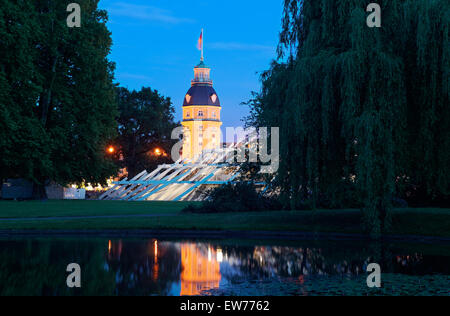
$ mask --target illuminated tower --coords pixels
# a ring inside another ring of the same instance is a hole
[[[220,128],[222,124],[220,115],[221,113],[221,105],[217,94],[213,87],[213,83],[210,79],[210,68],[205,65],[202,57],[200,62],[194,69],[194,78],[191,82],[191,87],[188,91],[184,99],[183,108],[183,119],[182,124],[185,129],[183,147],[183,158],[187,158],[192,159],[199,156],[203,150],[220,148],[221,133]]]

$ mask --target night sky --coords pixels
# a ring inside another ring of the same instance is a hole
[[[239,104],[249,99],[252,91],[260,91],[259,73],[269,68],[270,63],[276,56],[276,47],[281,24],[282,0],[191,0],[132,0],[126,1],[100,0],[100,8],[108,10],[109,16],[108,27],[111,31],[114,42],[110,59],[116,63],[116,81],[129,89],[139,89],[143,86],[149,86],[167,97],[171,97],[176,109],[176,120],[181,120],[181,106],[185,95],[190,86],[190,81],[193,77],[193,67],[200,61],[200,54],[196,46],[202,28],[204,28],[204,45],[205,63],[212,68],[211,77],[222,104],[222,120],[225,126],[242,126],[241,119],[248,114],[248,107]]]

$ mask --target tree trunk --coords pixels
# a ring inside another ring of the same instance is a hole
[[[41,109],[41,121],[43,126],[45,127],[47,122],[50,104],[51,104],[52,92],[53,86],[56,76],[56,68],[58,57],[55,57],[53,63],[51,71],[52,73],[50,81],[50,84],[47,91],[42,93],[41,96],[41,103],[40,101]]]
[[[46,187],[45,184],[40,184],[34,183],[33,186],[33,191],[32,198],[35,200],[46,200],[48,199],[45,188]]]

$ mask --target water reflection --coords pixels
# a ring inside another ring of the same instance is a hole
[[[347,294],[363,295],[374,294],[448,294],[450,282],[450,250],[448,246],[416,246],[352,243],[308,242],[285,245],[275,244],[263,246],[245,242],[203,242],[167,241],[154,239],[144,240],[71,240],[65,239],[55,240],[44,239],[40,240],[0,240],[0,295],[206,295],[211,294],[234,295],[292,295]],[[382,265],[384,288],[378,292],[370,292],[365,285],[366,267],[371,261]],[[72,262],[78,262],[82,268],[82,289],[68,289],[65,284],[66,265]]]
[[[164,295],[173,295],[171,288],[172,284],[177,283],[180,279],[181,270],[180,251],[177,244],[168,242],[158,242],[158,240],[140,241],[119,241],[109,241],[108,244],[111,242],[104,267],[106,271],[113,272],[116,285],[114,290],[114,294],[119,295],[147,295],[151,294]]]
[[[181,252],[181,263],[182,267],[181,280],[181,288],[180,295],[184,296],[185,295],[200,295],[204,289],[218,288],[221,280],[220,264],[218,258],[217,259],[219,252],[206,245],[186,244],[180,244]]]

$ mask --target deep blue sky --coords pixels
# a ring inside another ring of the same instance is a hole
[[[259,91],[260,87],[258,72],[268,69],[271,61],[275,58],[282,13],[282,0],[165,0],[100,0],[100,8],[108,10],[110,19],[108,26],[112,33],[113,43],[111,58],[117,64],[116,79],[121,85],[133,89],[139,89],[143,86],[150,86],[165,96],[171,97],[176,109],[176,119],[181,121],[181,105],[193,77],[193,67],[199,62],[200,53],[195,47],[202,28],[204,28],[205,63],[212,68],[211,76],[222,105],[222,120],[225,126],[242,126],[241,119],[248,114],[248,107],[239,104],[249,99],[252,91]]]

